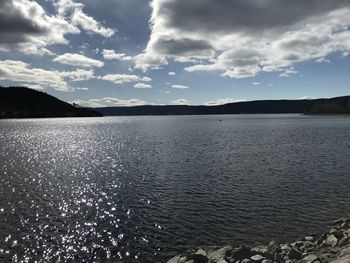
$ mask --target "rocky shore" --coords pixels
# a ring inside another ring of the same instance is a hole
[[[228,246],[217,248],[203,249],[201,248],[196,251],[189,251],[183,255],[176,256],[170,259],[167,263],[276,263],[350,263],[350,217],[337,220],[334,222],[330,230],[320,235],[313,234],[304,237],[290,244],[281,244],[271,241],[268,245],[252,247],[242,245],[238,247],[232,246]]]

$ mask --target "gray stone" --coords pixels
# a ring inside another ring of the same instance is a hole
[[[259,254],[257,254],[253,256],[250,258],[253,262],[261,262],[264,258],[265,260],[265,257]]]
[[[199,249],[195,254],[206,256],[207,256],[207,254],[203,249]]]
[[[338,241],[338,239],[334,236],[336,235],[330,234],[324,242],[326,245],[334,247],[337,245]]]
[[[339,242],[339,246],[341,247],[347,244],[348,244],[349,239],[346,237],[342,238]]]
[[[270,255],[272,259],[273,257],[276,253],[282,252],[281,251],[281,250],[277,242],[273,241],[271,241],[268,246],[267,249],[267,251]]]
[[[281,246],[281,250],[285,251],[289,251],[293,248],[290,246],[285,244]]]
[[[302,253],[296,249],[294,248],[292,248],[287,254],[287,256],[291,259],[293,259],[300,260],[302,256]]]
[[[319,259],[318,256],[311,254],[303,258],[301,262],[304,263],[312,263]]]
[[[249,259],[244,259],[240,262],[243,263],[251,263],[253,262]]]
[[[247,259],[251,257],[252,253],[251,254],[251,249],[249,247],[242,245],[237,250],[233,250],[231,256],[233,258],[236,260],[238,260]]]
[[[341,257],[335,260],[331,261],[331,263],[349,263],[350,261],[350,255],[346,255],[346,256]]]
[[[207,254],[209,261],[220,261],[218,260],[223,259],[225,260],[226,255],[232,251],[232,247],[230,246],[225,246],[225,247],[218,249],[209,251]]]
[[[307,236],[303,238],[306,240],[304,241],[308,241],[312,242],[316,239],[312,236]]]
[[[273,261],[269,259],[265,259],[261,262],[264,263],[273,263]]]
[[[188,255],[188,260],[192,260],[195,263],[207,263],[208,261],[208,260],[207,256],[205,256],[201,254],[193,254],[189,256]]]
[[[185,263],[187,259],[185,258],[187,257],[176,256],[172,258],[168,261],[166,262],[169,263]]]

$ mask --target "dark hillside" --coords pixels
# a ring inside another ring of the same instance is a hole
[[[56,117],[83,117],[102,116],[102,114],[90,109],[82,108],[78,108],[73,106],[54,97],[43,92],[23,87],[7,87],[9,88],[0,87],[0,118],[33,118]]]

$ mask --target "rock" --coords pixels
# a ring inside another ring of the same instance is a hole
[[[335,226],[343,223],[344,222],[343,219],[337,219],[339,220],[335,220],[333,223],[333,226]]]
[[[280,247],[282,251],[289,251],[293,248],[290,246],[285,244]]]
[[[253,256],[250,258],[253,262],[261,262],[264,258],[265,260],[265,257],[259,254],[257,254]]]
[[[265,259],[261,262],[264,263],[273,263],[273,261],[269,259]]]
[[[244,259],[240,262],[243,263],[251,263],[253,262],[249,259]]]
[[[335,247],[337,245],[338,241],[338,239],[332,234],[330,234],[324,242],[324,244],[328,245],[329,246]]]
[[[202,255],[207,257],[207,253],[202,249],[198,249],[198,251],[194,254],[197,254]]]
[[[189,256],[188,255],[188,259],[193,261],[193,263],[207,263],[208,261],[208,260],[207,256],[205,256],[201,254],[193,254]]]
[[[303,240],[312,242],[316,239],[312,236],[307,236],[303,238],[305,239]]]
[[[268,255],[268,250],[267,246],[258,246],[251,249],[252,254],[257,254],[262,255],[266,257],[267,253]]]
[[[317,241],[317,242],[319,245],[323,243],[323,242],[327,237],[327,233],[322,234],[321,236]]]
[[[332,234],[338,239],[340,239],[344,237],[343,231],[341,230],[331,229],[330,234]]]
[[[294,248],[292,248],[287,254],[287,256],[291,259],[293,259],[300,260],[302,256],[302,253],[296,249]]]
[[[311,254],[309,255],[308,255],[302,259],[301,263],[314,263],[315,261],[319,259],[318,256]]]
[[[344,256],[330,262],[331,263],[349,263],[350,261],[350,255],[345,255],[347,256]]]
[[[268,254],[271,254],[268,257],[268,258],[273,259],[273,258],[276,253],[280,253],[281,251],[281,250],[277,242],[273,241],[271,241],[268,246],[267,249]]]
[[[238,260],[246,259],[250,258],[252,255],[251,249],[248,247],[243,245],[238,248],[238,249],[233,251],[231,255],[231,258],[235,258],[233,259]]]
[[[219,259],[221,260],[214,262],[217,263],[227,263],[227,261],[223,259]]]
[[[185,263],[187,259],[185,258],[187,257],[176,256],[172,258],[168,261],[166,262],[169,263]]]
[[[339,246],[341,247],[349,243],[347,242],[349,241],[348,237],[346,237],[342,238],[339,242]]]
[[[207,256],[210,262],[213,261],[215,262],[221,260],[221,259],[225,260],[226,256],[232,251],[232,247],[230,246],[225,246],[225,247],[218,249],[209,251],[207,254]]]

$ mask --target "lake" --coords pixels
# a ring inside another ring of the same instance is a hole
[[[0,261],[79,262],[161,262],[186,249],[204,246],[247,243],[256,244],[274,239],[280,242],[288,242],[302,235],[325,230],[334,219],[350,214],[350,117],[334,116],[275,115],[228,115],[224,116],[169,116],[1,120],[0,127]]]

